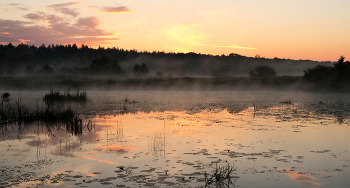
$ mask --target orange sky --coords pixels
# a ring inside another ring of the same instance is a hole
[[[0,1],[0,44],[6,44],[10,42],[14,44],[24,43],[39,45],[75,43],[79,45],[86,44],[92,47],[115,47],[127,49],[136,49],[142,51],[192,52],[217,55],[235,53],[247,56],[254,56],[258,54],[267,58],[275,58],[307,59],[323,61],[335,61],[342,55],[350,58],[350,36],[348,32],[350,28],[350,1],[346,0],[263,0],[227,0],[217,1],[197,0],[187,1],[179,0],[151,1],[131,0],[107,0],[67,1],[59,0],[43,1],[35,0],[29,1],[17,0],[12,1]]]

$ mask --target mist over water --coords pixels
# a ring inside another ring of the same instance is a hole
[[[94,121],[93,127],[83,127],[82,134],[74,134],[63,126],[38,123],[23,125],[13,124],[1,126],[1,173],[0,184],[6,186],[78,187],[82,186],[93,187],[117,186],[185,187],[215,187],[223,182],[213,182],[209,184],[208,180],[218,167],[235,166],[229,186],[252,187],[327,187],[331,186],[348,187],[350,157],[346,143],[350,141],[348,136],[350,124],[349,116],[350,104],[350,97],[344,94],[321,94],[297,92],[259,91],[87,91],[90,100],[84,104],[70,103],[63,104],[74,109],[85,118]],[[30,108],[40,101],[45,91],[11,91],[12,106],[19,97]]]

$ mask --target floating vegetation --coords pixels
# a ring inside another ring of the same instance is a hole
[[[205,171],[205,182],[206,186],[213,186],[215,185],[217,187],[231,187],[231,186],[235,187],[235,179],[240,177],[236,176],[233,176],[234,172],[236,171],[236,167],[233,165],[228,164],[224,166],[218,166],[216,162],[215,171],[214,169],[213,174],[207,174]]]
[[[43,98],[44,101],[55,101],[59,102],[70,101],[78,101],[83,102],[87,101],[87,96],[86,92],[78,91],[79,90],[72,92],[71,93],[69,89],[68,92],[62,93],[59,91],[54,91],[52,88],[50,91],[49,89],[49,93],[46,93]]]
[[[278,103],[287,104],[292,104],[292,103],[290,99],[289,100],[281,101]]]
[[[130,100],[127,98],[126,98],[122,101],[124,101],[124,104],[133,104],[138,103],[138,102],[134,100]]]

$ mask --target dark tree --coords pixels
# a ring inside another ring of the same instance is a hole
[[[147,76],[147,75],[149,72],[149,70],[146,64],[145,63],[141,63],[143,64],[141,65],[138,64],[134,65],[133,70],[133,74],[137,77],[143,77]]]
[[[52,67],[46,64],[41,70],[42,73],[53,73],[54,71]]]
[[[344,56],[340,56],[339,60],[331,66],[319,65],[313,68],[308,69],[304,72],[303,79],[306,81],[313,83],[317,86],[322,89],[329,89],[333,91],[349,91],[350,85],[350,62],[348,61],[345,62],[345,58]]]
[[[254,71],[251,71],[248,73],[250,77],[273,77],[277,76],[276,70],[271,67],[267,66],[258,66],[260,67],[256,67]]]
[[[108,56],[105,55],[101,58],[97,58],[93,60],[89,67],[91,72],[91,73],[96,74],[113,75],[117,75],[124,74],[124,70],[120,67],[119,63],[115,60],[112,61]]]
[[[304,80],[314,82],[326,84],[332,83],[333,84],[338,84],[344,82],[349,82],[350,80],[350,62],[348,61],[344,62],[345,58],[344,56],[340,56],[339,60],[335,63],[333,67],[329,66],[321,65],[317,65],[316,67],[305,70],[303,76]]]
[[[111,61],[108,63],[99,68],[99,72],[103,74],[114,75],[119,75],[124,74],[124,70],[120,67],[119,63],[115,60],[113,61]]]
[[[161,71],[157,71],[156,73],[156,77],[163,77],[163,73]]]
[[[307,81],[322,83],[329,83],[331,80],[331,78],[334,73],[334,68],[329,66],[321,65],[316,66],[316,67],[308,69],[304,71],[303,79]]]
[[[350,62],[348,61],[345,62],[345,57],[341,55],[337,63],[334,64],[335,73],[334,77],[333,82],[349,82],[350,80]]]
[[[0,77],[4,76],[4,74],[2,70],[0,68]]]
[[[27,65],[24,71],[25,75],[29,76],[33,74],[34,72],[34,70],[31,65]]]
[[[111,61],[111,59],[107,56],[105,55],[101,58],[96,58],[93,60],[92,61],[92,62],[89,67],[92,71],[95,71],[108,63],[112,62]]]

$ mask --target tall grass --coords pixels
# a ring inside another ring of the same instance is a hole
[[[93,125],[92,121],[90,120],[86,123],[83,122],[83,119],[70,108],[64,108],[60,106],[54,105],[50,101],[44,105],[40,106],[37,103],[36,110],[33,111],[29,110],[26,106],[22,104],[20,99],[17,99],[15,107],[13,107],[7,103],[6,106],[4,102],[0,102],[0,123],[3,124],[13,124],[11,123],[25,124],[37,122],[41,123],[52,124],[60,124],[65,126],[67,130],[73,134],[77,135],[82,133],[83,127],[85,127],[90,131]]]
[[[72,92],[71,93],[69,89],[68,92],[61,93],[59,90],[55,91],[54,89],[50,89],[49,92],[44,95],[43,100],[46,101],[56,101],[60,102],[69,101],[79,101],[83,102],[87,101],[87,96],[86,92],[80,91],[79,90]]]

